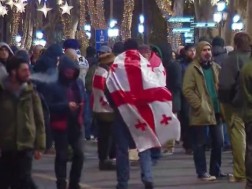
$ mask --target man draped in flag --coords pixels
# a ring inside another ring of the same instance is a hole
[[[125,52],[117,56],[110,70],[106,83],[108,91],[108,97],[115,110],[115,118],[114,125],[117,156],[117,189],[128,189],[129,171],[129,167],[128,150],[132,137],[139,152],[139,158],[141,169],[141,177],[146,189],[153,189],[152,162],[151,164],[150,148],[159,147],[170,139],[178,140],[180,137],[180,123],[172,112],[172,97],[169,91],[164,86],[162,79],[160,81],[160,77],[165,74],[164,70],[159,69],[158,67],[154,68],[146,58],[139,54],[137,42],[129,38],[124,44]]]

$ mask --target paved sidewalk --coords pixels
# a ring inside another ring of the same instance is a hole
[[[197,179],[195,175],[195,171],[192,156],[183,154],[181,148],[177,148],[177,153],[171,156],[163,157],[159,162],[154,168],[154,177],[156,189],[243,189],[245,184],[246,183],[230,183],[226,180],[220,180],[212,182],[204,182]],[[116,175],[114,171],[98,171],[98,161],[96,155],[96,148],[94,144],[86,144],[86,158],[83,171],[82,178],[82,182],[81,187],[87,189],[115,189],[116,181]],[[43,157],[42,161],[36,161],[34,165],[34,169],[33,174],[36,182],[40,189],[56,189],[55,183],[54,170],[54,157],[51,155]],[[139,167],[131,167],[131,179],[129,185],[129,189],[144,189],[144,188],[140,181],[140,176]],[[232,173],[232,160],[230,151],[223,153],[223,164],[222,168],[223,172]]]

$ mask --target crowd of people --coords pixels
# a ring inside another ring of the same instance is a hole
[[[134,148],[138,155],[138,160],[141,171],[141,179],[146,189],[154,189],[152,169],[162,155],[172,155],[175,151],[175,144],[181,141],[186,155],[192,155],[197,177],[203,181],[211,181],[226,178],[231,182],[246,182],[246,189],[252,189],[252,143],[250,135],[252,134],[252,110],[251,101],[252,91],[251,82],[252,78],[251,39],[247,33],[242,32],[235,34],[233,42],[234,47],[227,47],[224,40],[220,37],[216,37],[211,41],[206,38],[201,38],[197,44],[189,44],[179,47],[176,51],[172,51],[170,44],[164,43],[156,45],[144,44],[140,45],[133,39],[115,43],[112,48],[105,44],[98,49],[88,46],[85,57],[81,55],[79,42],[74,39],[66,39],[62,44],[53,44],[45,49],[39,45],[32,48],[31,52],[13,47],[0,41],[0,148],[1,152],[0,161],[0,188],[5,189],[33,189],[37,188],[31,177],[33,158],[40,160],[43,153],[55,153],[55,171],[57,189],[78,189],[84,161],[84,141],[97,140],[98,168],[102,171],[115,170],[117,174],[117,189],[127,189],[130,171],[129,167],[131,163],[129,151]],[[233,157],[233,173],[225,173],[221,168],[223,150],[231,150]],[[160,127],[172,123],[175,127],[170,127],[161,138]],[[67,187],[67,164],[70,159],[72,163]],[[209,170],[206,161],[206,150],[211,150]],[[177,133],[181,129],[181,138]],[[160,122],[159,116],[163,117]]]

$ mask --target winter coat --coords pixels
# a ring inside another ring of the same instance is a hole
[[[196,59],[194,62],[189,65],[185,73],[183,84],[183,93],[188,102],[190,106],[190,125],[193,126],[212,125],[216,125],[216,121],[213,103],[212,103],[210,95],[209,95],[207,90],[206,81],[204,77],[203,70],[200,64]],[[213,62],[211,62],[211,68],[213,71],[214,75],[214,79],[216,87],[216,91],[217,91],[218,81],[219,83],[218,78],[220,70],[220,66]]]
[[[170,91],[172,93],[173,101],[172,99],[173,105],[173,112],[177,113],[178,112],[181,110],[181,96],[182,76],[182,72],[181,67],[178,62],[170,62],[166,68],[167,75],[167,79],[166,84],[167,82],[167,87]]]
[[[213,56],[213,60],[222,67],[222,63],[223,64],[225,60],[228,56],[226,49],[225,49],[222,47],[218,46],[214,46],[212,50]]]
[[[80,130],[83,124],[83,122],[84,112],[83,114],[84,93],[85,89],[84,88],[83,83],[79,78],[78,80],[79,72],[79,67],[77,62],[73,62],[69,57],[63,56],[60,61],[59,67],[59,79],[55,82],[49,85],[49,89],[47,94],[46,97],[50,111],[51,126],[55,130],[61,131],[65,131],[69,125],[70,124],[69,120],[71,113],[70,109],[69,108],[69,102],[67,93],[70,86],[73,86],[76,90],[73,91],[75,92],[78,97],[77,104],[81,104],[77,112],[77,117],[74,118],[74,122],[78,123]],[[74,80],[70,80],[66,79],[63,73],[65,69],[74,69],[75,71],[75,75],[73,79]]]
[[[31,83],[24,84],[22,88],[19,97],[10,92],[6,88],[6,81],[8,80],[3,80],[0,84],[0,145],[0,149],[5,150],[9,150],[20,151],[28,149],[43,150],[45,149],[45,131],[44,120],[41,102],[39,97],[36,91]]]

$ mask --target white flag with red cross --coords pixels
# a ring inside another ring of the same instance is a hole
[[[160,82],[160,74],[166,74],[162,70],[158,70],[158,66],[154,69],[151,67],[149,61],[142,57],[138,51],[134,50],[129,50],[117,56],[110,70],[106,83],[111,96],[129,130],[135,142],[137,148],[140,152],[155,147],[160,147],[169,140],[179,140],[180,136],[180,123],[176,117],[172,112],[172,94],[163,86],[163,82]],[[161,77],[162,80],[165,77]]]
[[[94,112],[99,113],[112,113],[113,111],[113,110],[109,104],[109,103],[104,93],[106,85],[106,80],[108,76],[108,71],[105,69],[99,66],[98,66],[95,71],[93,79],[93,84],[92,88],[94,100],[93,109]]]

